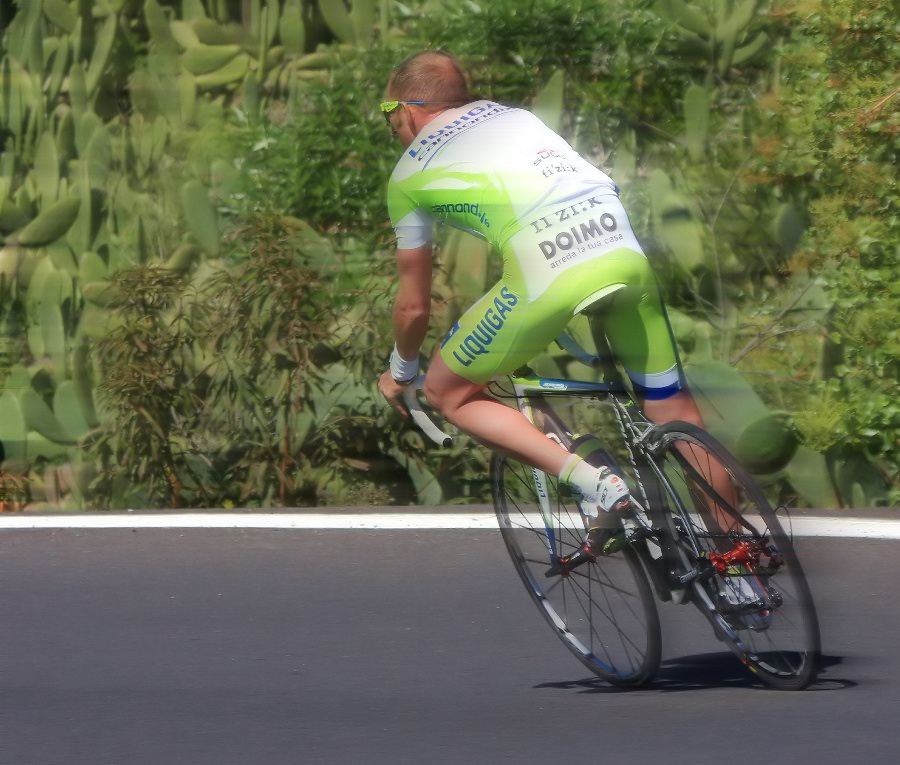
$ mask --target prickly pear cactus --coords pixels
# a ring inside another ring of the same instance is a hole
[[[0,467],[22,477],[34,502],[60,500],[66,507],[83,500],[92,468],[82,464],[82,446],[107,424],[94,396],[98,379],[90,345],[117,327],[116,309],[132,299],[115,284],[115,273],[135,266],[164,268],[189,275],[201,259],[218,257],[223,231],[209,185],[227,175],[228,158],[220,157],[216,174],[206,165],[178,167],[174,157],[184,151],[187,132],[222,123],[234,109],[257,120],[272,96],[298,92],[335,62],[332,53],[308,53],[317,41],[307,36],[312,0],[251,0],[242,6],[247,18],[230,18],[231,4],[200,0],[164,5],[158,0],[94,4],[71,0],[22,0],[4,33],[0,70],[0,119],[5,137],[0,152],[0,329],[3,353],[0,368]],[[71,464],[74,481],[49,481],[32,471],[37,459]],[[370,34],[374,3],[356,2],[348,15],[359,39]],[[147,29],[149,54],[142,60],[130,54],[129,28]],[[132,108],[122,111],[114,100],[126,88]],[[321,3],[334,22],[343,3]]]

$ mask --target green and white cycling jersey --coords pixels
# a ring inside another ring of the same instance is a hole
[[[539,353],[562,331],[572,316],[607,294],[616,293],[605,324],[611,345],[638,387],[660,397],[680,387],[677,359],[656,283],[617,195],[617,187],[611,178],[581,157],[568,143],[529,112],[488,101],[479,101],[443,113],[415,138],[397,164],[388,185],[388,206],[399,249],[414,249],[431,241],[434,224],[449,224],[487,240],[504,258],[501,282],[466,312],[444,341],[441,354],[452,370],[473,382],[484,382],[496,374],[508,373]]]

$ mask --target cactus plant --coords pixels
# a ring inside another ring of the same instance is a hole
[[[795,455],[799,444],[797,433],[792,424],[790,415],[786,412],[772,411],[751,423],[740,432],[734,446],[735,456],[753,474],[768,474],[777,472],[785,468]]]
[[[693,83],[687,90],[684,97],[685,131],[688,154],[691,160],[697,162],[701,161],[705,154],[709,128],[710,115],[709,92],[707,88]]]
[[[248,0],[244,3],[204,0],[87,3],[82,0],[24,0],[5,36],[0,62],[0,119],[6,132],[0,155],[0,354],[0,439],[10,438],[11,454],[54,459],[57,464],[29,473],[35,496],[68,508],[84,503],[91,480],[122,495],[111,504],[122,506],[126,492],[145,503],[152,494],[105,470],[98,452],[71,444],[111,443],[111,407],[93,399],[103,378],[94,344],[124,326],[125,309],[137,298],[120,279],[123,269],[138,267],[192,284],[181,296],[185,313],[197,317],[204,307],[193,299],[224,266],[219,259],[225,251],[219,211],[234,207],[234,163],[224,155],[215,166],[206,166],[211,151],[197,151],[192,136],[220,134],[230,120],[259,127],[277,99],[299,106],[323,78],[358,66],[360,48],[372,43],[377,13],[385,42],[390,11],[405,15],[404,40],[414,35],[415,13],[385,0]],[[695,197],[697,176],[714,174],[718,155],[754,146],[753,121],[742,120],[739,141],[724,145],[738,123],[715,106],[735,103],[724,90],[734,71],[770,45],[759,3],[746,0],[665,0],[656,4],[670,21],[669,29],[706,71],[684,93],[684,132],[669,142],[680,163],[686,146],[685,167],[679,169],[660,160],[640,119],[615,149],[615,178],[641,202],[647,191],[657,240],[677,261],[688,292],[700,294],[728,254],[726,241],[749,231],[790,252],[804,233],[798,197],[776,196],[770,206],[747,192],[740,201]],[[787,420],[737,385],[721,387],[709,372],[706,406],[750,413],[724,435],[772,483],[789,481],[803,497],[826,497],[830,479],[822,455],[799,445],[789,461],[790,444],[766,436],[747,449],[754,433]],[[265,402],[301,382],[284,369],[246,396],[246,410],[263,422],[271,416],[277,437],[306,448],[323,442],[322,425],[338,428],[324,412],[346,415],[350,408],[373,405],[348,378],[360,372],[349,363],[333,370],[342,386],[328,389],[311,366],[308,380],[316,406],[298,414],[281,407],[274,415]],[[438,301],[449,317],[487,287],[489,255],[480,241],[451,236],[439,253],[446,271],[435,282]],[[738,323],[725,294],[703,320],[690,319],[683,331],[695,364],[733,354],[729,341]],[[380,343],[366,304],[329,321],[329,340],[307,349],[315,358],[332,360],[342,353],[340,338],[359,338],[360,323],[372,348]],[[212,469],[191,439],[171,430],[171,445],[183,456],[182,493],[195,498],[226,469]],[[552,125],[566,124],[562,95],[567,83],[574,102],[580,87],[574,67],[554,59],[568,74],[553,74],[533,104]],[[422,445],[413,438],[397,456],[425,496],[444,497],[431,461],[407,458]],[[208,374],[218,356],[197,342],[184,374]],[[265,469],[234,483],[279,501]],[[265,342],[275,364],[298,365],[276,331]],[[594,153],[605,142],[593,113],[578,148]],[[121,50],[147,43],[150,52],[119,72]],[[842,496],[866,498],[873,490],[853,481],[841,487]],[[320,486],[327,478],[301,466],[297,480]],[[837,356],[823,354],[823,377],[837,373]],[[113,92],[131,101],[120,116],[109,98]],[[849,469],[832,454],[832,473],[846,478]],[[741,173],[721,183],[746,193]],[[353,289],[369,272],[353,261]],[[305,241],[323,263],[336,257]],[[30,415],[26,422],[20,402],[25,389]],[[172,323],[178,315],[167,309],[158,320]],[[825,350],[844,350],[834,335]],[[316,47],[334,36],[346,43]],[[370,159],[362,153],[351,161],[365,164]],[[310,11],[321,5],[326,21]],[[377,47],[364,60],[379,60]],[[662,126],[670,135],[676,118]],[[345,223],[325,224],[343,232]]]
[[[564,109],[565,72],[559,68],[553,73],[548,81],[536,96],[532,104],[531,110],[537,116],[551,129],[558,132],[560,130]]]
[[[39,213],[37,217],[19,231],[7,237],[7,242],[18,244],[24,247],[40,247],[56,241],[66,234],[77,219],[81,203],[80,196],[70,196],[52,203]]]
[[[208,254],[214,256],[218,254],[220,249],[220,230],[216,212],[210,200],[207,188],[198,181],[192,180],[185,183],[182,189],[182,202],[188,225],[193,236],[199,246]]]
[[[4,467],[8,470],[21,470],[25,467],[27,459],[26,440],[27,429],[23,412],[17,396],[15,396],[8,383],[0,394],[0,440],[3,446],[3,459]]]
[[[650,179],[650,190],[655,234],[665,249],[671,252],[677,264],[689,273],[705,265],[703,237],[702,226],[691,210],[688,200],[677,192],[667,174],[660,169],[652,171]]]
[[[744,64],[756,57],[770,44],[766,31],[758,29],[758,13],[762,0],[719,0],[703,3],[703,8],[683,0],[657,0],[653,7],[660,16],[672,23],[682,42],[683,50],[690,53],[706,63],[720,75],[724,75],[732,66]]]

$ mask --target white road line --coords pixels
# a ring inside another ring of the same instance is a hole
[[[260,529],[388,530],[469,529],[498,528],[495,515],[454,513],[438,514],[390,513],[311,513],[202,513],[104,514],[84,514],[33,516],[0,515],[0,529],[54,529],[65,528],[88,529],[142,528],[237,528]]]
[[[800,536],[836,537],[887,539],[900,539],[900,520],[828,517],[813,518],[794,518],[792,526],[793,534]]]
[[[452,513],[242,513],[214,513],[136,513],[23,515],[13,514],[0,514],[0,530],[79,529],[136,529],[140,528],[183,529],[293,529],[324,530],[426,530],[449,529],[496,529],[498,524],[493,514],[456,512]],[[792,531],[795,536],[887,539],[900,540],[900,520],[869,519],[854,517],[797,517],[792,520]]]

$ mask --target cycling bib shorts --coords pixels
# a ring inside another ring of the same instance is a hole
[[[503,275],[499,282],[463,315],[444,340],[440,354],[451,370],[472,382],[484,383],[497,374],[508,374],[543,351],[575,315],[605,296],[603,331],[640,394],[661,399],[680,389],[682,380],[674,343],[653,273],[632,230],[612,180],[581,157],[563,140],[529,112],[482,100],[445,113],[424,130],[405,151],[393,173],[388,189],[388,205],[400,249],[419,248],[431,240],[433,223],[453,225],[489,241],[503,256]]]

